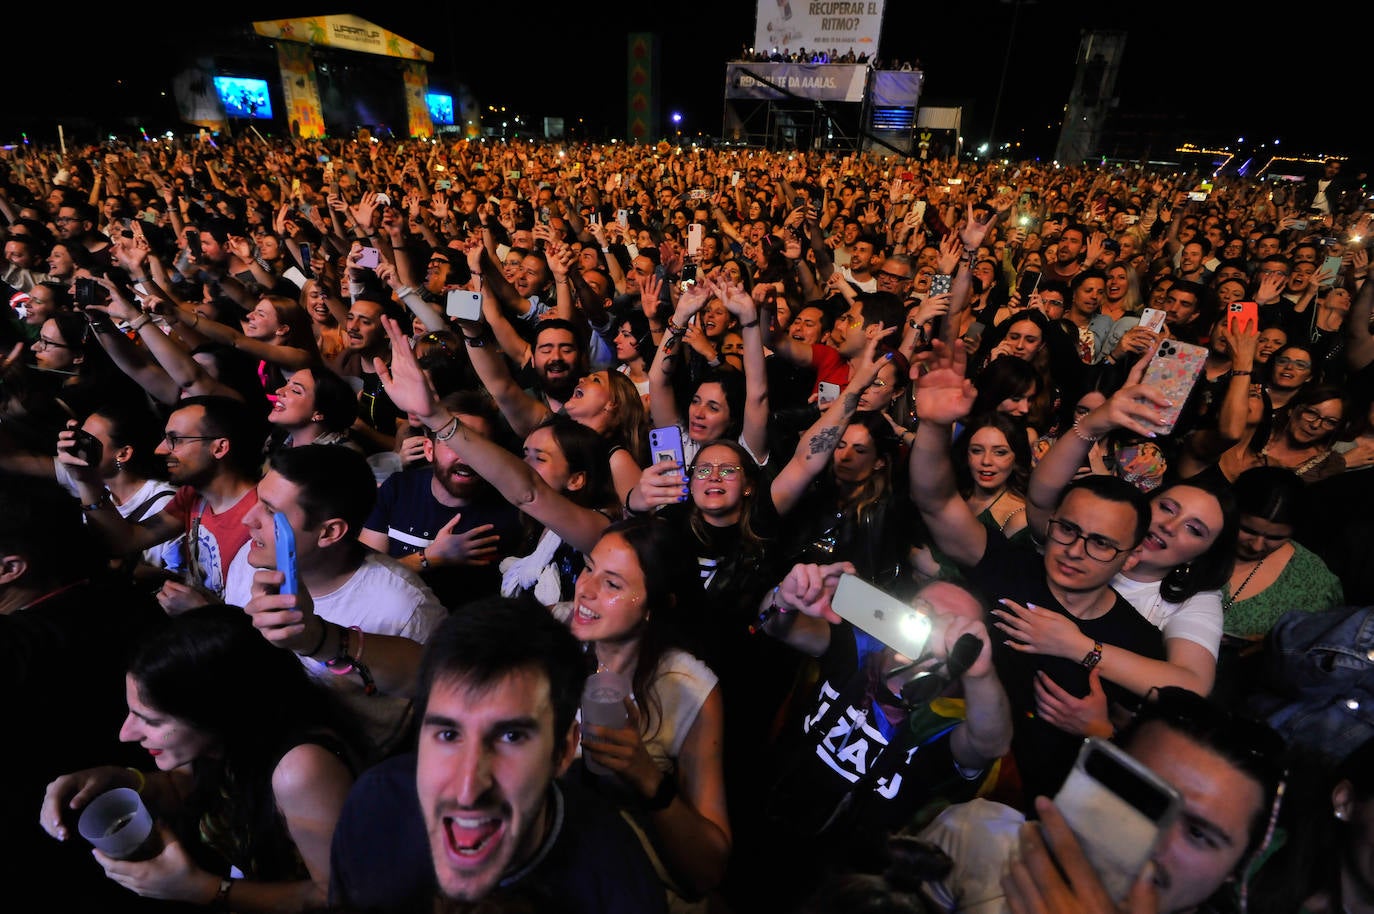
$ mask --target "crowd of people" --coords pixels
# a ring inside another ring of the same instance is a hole
[[[15,718],[1,818],[8,886],[82,910],[691,912],[983,911],[1374,911],[1374,620],[1369,535],[1374,532],[1374,286],[1366,281],[1374,224],[1362,184],[1335,159],[1305,184],[1169,171],[750,149],[441,140],[235,140],[201,137],[0,152],[4,316],[0,324],[0,663]],[[1087,741],[1112,742],[1179,795],[1126,899],[1089,862],[1115,823],[1084,835],[1054,803]],[[75,833],[80,810],[111,787],[136,788],[158,820],[155,846],[131,860],[93,853]],[[627,686],[619,725],[580,719],[591,674],[613,674]]]

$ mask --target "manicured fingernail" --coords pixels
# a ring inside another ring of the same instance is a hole
[[[683,494],[685,495],[681,495],[676,499],[680,503],[687,501],[687,495]]]

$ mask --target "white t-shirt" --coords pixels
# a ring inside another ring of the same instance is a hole
[[[1173,638],[1188,640],[1205,647],[1215,659],[1218,655],[1222,632],[1223,615],[1220,590],[1202,591],[1180,603],[1172,603],[1164,600],[1160,593],[1162,582],[1138,582],[1118,573],[1111,582],[1113,588],[1150,622],[1162,630],[1166,641]]]
[[[149,479],[132,496],[115,506],[120,515],[125,518],[134,518],[135,522],[145,520],[154,516],[164,508],[178,488],[163,480]],[[53,460],[55,480],[74,497],[81,497],[76,482],[65,465],[59,461]],[[143,559],[155,567],[165,567],[167,563],[163,556],[163,550],[176,547],[174,540],[167,543],[159,543],[143,551]]]

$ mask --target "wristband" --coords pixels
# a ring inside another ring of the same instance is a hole
[[[1101,641],[1095,641],[1093,647],[1081,661],[1081,665],[1087,670],[1091,670],[1101,662],[1103,644]]]
[[[685,333],[687,328],[683,326],[676,324],[672,318],[669,318],[667,322],[667,329],[669,333],[675,336]]]
[[[419,555],[419,559],[421,570],[424,571],[430,570],[431,566],[431,563],[427,556],[427,546],[420,550]]]
[[[760,325],[760,319],[757,315],[754,320],[750,322],[740,324],[740,329],[746,329],[756,327]]]
[[[1233,369],[1228,372],[1228,377],[1248,377],[1252,376],[1253,372],[1252,370],[1237,370]]]
[[[225,911],[229,911],[229,895],[235,881],[229,878],[221,878],[219,884],[215,897],[210,903],[209,907],[213,910]]]
[[[130,329],[137,333],[139,331],[145,326],[152,321],[152,317],[146,314],[133,320],[128,325]]]

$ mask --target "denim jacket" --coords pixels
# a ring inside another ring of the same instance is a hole
[[[1269,634],[1267,649],[1269,656],[1267,692],[1252,697],[1249,710],[1260,714],[1293,745],[1313,750],[1334,763],[1374,735],[1374,607],[1344,607],[1319,613],[1292,610],[1281,617]]]

